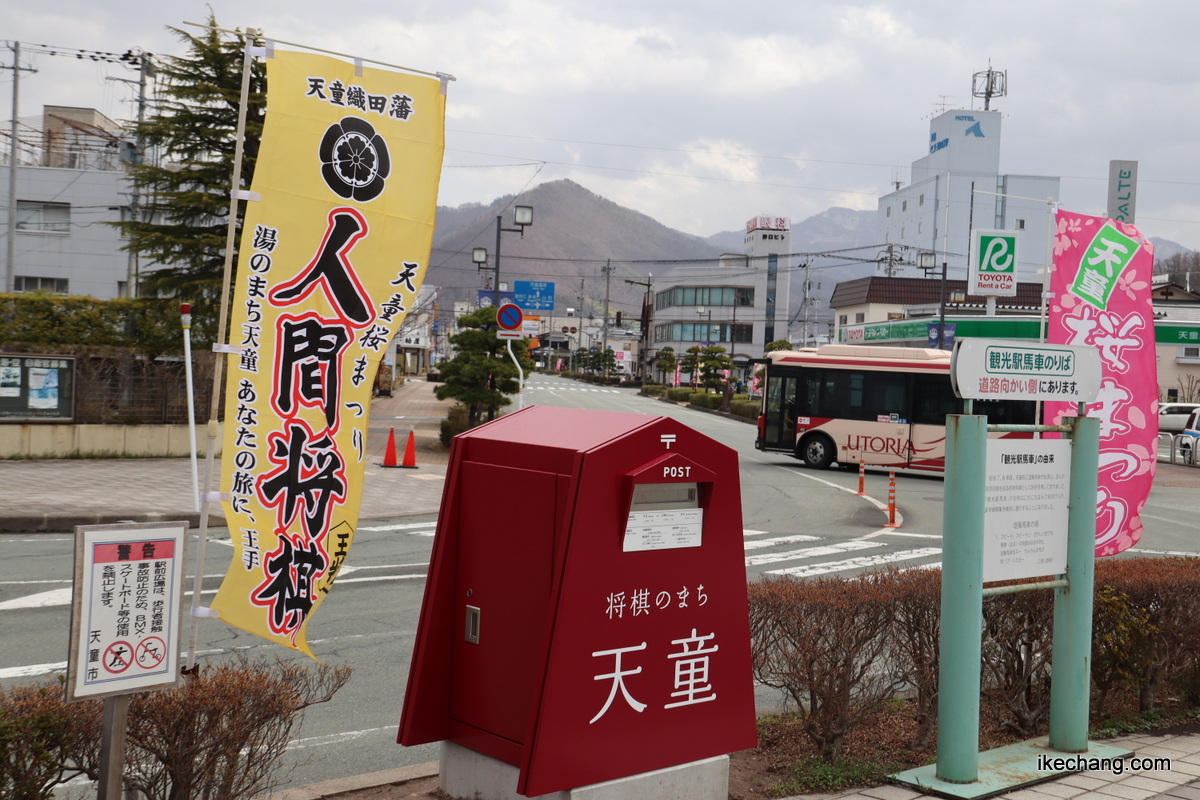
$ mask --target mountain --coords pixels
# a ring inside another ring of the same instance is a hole
[[[444,308],[453,299],[474,299],[485,278],[470,260],[474,247],[488,248],[490,268],[494,263],[496,216],[502,213],[505,227],[513,227],[511,207],[520,204],[534,207],[533,224],[522,234],[502,233],[500,281],[540,280],[556,282],[556,314],[561,315],[566,307],[580,307],[594,313],[600,309],[604,294],[604,277],[601,270],[608,258],[615,262],[610,284],[611,304],[628,315],[639,312],[643,287],[624,283],[628,280],[644,281],[647,274],[665,268],[665,262],[693,259],[713,259],[723,253],[742,253],[744,232],[730,231],[703,238],[674,230],[639,212],[618,205],[567,179],[542,184],[519,195],[506,195],[487,204],[470,203],[455,207],[439,207],[430,266],[426,281],[441,288]],[[793,226],[793,251],[814,252],[870,245],[875,239],[875,212],[832,207]],[[835,282],[871,274],[874,265],[853,264],[837,259],[820,259],[811,263],[818,317],[832,289]],[[792,310],[800,308],[804,280],[793,280]],[[875,258],[875,251],[865,251],[859,255]]]
[[[1149,237],[1150,242],[1155,245],[1155,262],[1164,260],[1178,254],[1186,254],[1192,252],[1190,249],[1176,242],[1160,237]]]
[[[567,179],[542,184],[519,195],[507,195],[485,205],[469,204],[453,208],[439,207],[428,282],[449,289],[460,299],[474,297],[474,291],[484,285],[470,255],[474,247],[488,248],[490,268],[494,263],[497,215],[502,213],[505,227],[513,227],[511,207],[520,204],[534,207],[533,223],[522,234],[502,233],[500,275],[501,283],[519,280],[546,280],[556,282],[557,307],[577,306],[581,278],[584,283],[583,293],[593,306],[603,301],[604,282],[601,270],[607,259],[624,262],[616,265],[609,285],[614,306],[630,314],[640,308],[641,288],[623,283],[625,279],[644,280],[656,261],[715,258],[721,252],[698,237],[668,228],[650,217],[614,203]]]

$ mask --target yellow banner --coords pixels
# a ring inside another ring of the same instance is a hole
[[[359,514],[372,387],[376,370],[422,283],[431,247],[444,140],[445,82],[434,79],[369,68],[323,56],[277,50],[268,61],[268,101],[264,128],[242,235],[229,339],[240,351],[228,357],[221,489],[233,498],[223,504],[234,548],[232,564],[212,605],[222,620],[281,645],[309,654],[304,625],[334,584],[352,544]]]

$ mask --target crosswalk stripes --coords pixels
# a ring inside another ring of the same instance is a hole
[[[794,577],[805,577],[857,569],[862,569],[937,555],[941,553],[941,548],[918,548],[916,549],[848,559],[839,561],[797,566],[765,571],[769,575],[788,575]]]
[[[898,564],[900,569],[932,569],[941,567],[941,561],[914,565],[905,563],[921,559],[940,556],[942,548],[934,547],[894,550],[880,550],[890,545],[885,541],[856,539],[837,542],[831,542],[821,537],[802,534],[771,536],[769,531],[744,529],[745,566],[750,567],[774,567],[763,571],[766,574],[802,577],[859,570],[891,564]],[[425,522],[364,526],[359,531],[395,532],[424,537],[434,537],[438,523],[434,520]],[[880,551],[869,554],[836,560],[802,564],[794,563],[837,556],[864,550]],[[802,549],[787,549],[786,545],[825,542]]]

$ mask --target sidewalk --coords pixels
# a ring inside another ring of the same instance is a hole
[[[200,518],[192,502],[190,460],[186,458],[152,459],[65,459],[0,461],[0,532],[71,531],[77,524],[100,524],[128,521],[188,520],[195,528]],[[453,400],[438,401],[434,395],[436,384],[413,378],[397,389],[393,396],[373,399],[366,448],[367,457],[360,520],[438,511],[448,457],[439,444],[440,424]],[[389,428],[395,428],[398,458],[402,459],[409,430],[415,435],[417,469],[383,469],[378,466],[383,459]],[[219,505],[210,506],[210,527],[225,527]],[[200,452],[198,470],[202,487],[205,473],[204,452]],[[220,473],[220,459],[214,459],[214,492]]]
[[[1129,771],[1116,775],[1105,769],[1068,774],[1053,780],[998,795],[1001,800],[1200,800],[1200,788],[1191,783],[1200,779],[1200,734],[1134,734],[1106,740],[1106,744],[1122,746],[1134,751],[1136,758],[1164,758],[1170,760],[1171,770]],[[387,800],[403,798],[431,798],[437,796],[426,791],[413,792],[419,780],[437,775],[438,762],[425,764],[320,783],[272,794],[270,800]],[[783,800],[915,800],[931,796],[894,784],[831,794],[815,794],[795,796]]]

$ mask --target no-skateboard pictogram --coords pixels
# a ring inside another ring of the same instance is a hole
[[[165,643],[161,638],[152,636],[147,638],[137,645],[135,656],[140,667],[147,669],[153,669],[159,666],[164,660],[167,648]]]
[[[107,647],[103,656],[102,664],[107,673],[120,674],[129,668],[133,660],[133,648],[125,641],[116,641]]]

